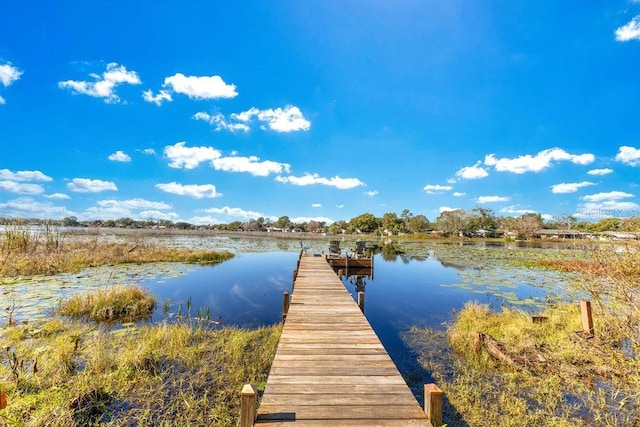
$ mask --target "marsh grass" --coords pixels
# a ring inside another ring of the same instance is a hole
[[[571,287],[592,299],[596,338],[586,340],[575,334],[582,329],[579,303],[566,303],[549,306],[542,314],[547,321],[534,324],[529,313],[519,310],[504,309],[498,314],[487,306],[469,302],[457,315],[454,324],[445,332],[413,329],[407,338],[419,354],[421,363],[432,372],[447,397],[450,426],[461,425],[477,426],[484,425],[509,426],[526,425],[549,426],[635,426],[640,424],[640,267],[638,245],[600,245],[592,248],[585,260],[569,259],[555,260],[545,263],[535,259],[537,265],[548,265],[578,274]],[[476,331],[488,334],[503,344],[515,363],[506,363],[495,359],[486,351],[475,352],[474,341]]]
[[[144,289],[137,286],[114,286],[84,295],[80,294],[74,295],[59,305],[58,313],[75,319],[82,319],[100,322],[129,322],[148,318],[152,315],[156,302],[155,298],[148,289]]]
[[[239,393],[244,383],[264,384],[277,344],[281,328],[277,326],[249,330],[232,328],[212,329],[196,322],[138,326],[116,329],[92,326],[83,322],[61,319],[54,319],[41,324],[21,325],[1,330],[4,349],[0,355],[0,382],[7,388],[8,408],[0,412],[0,425],[23,426],[64,426],[100,424],[118,426],[153,426],[157,425],[228,426],[236,425],[239,412]],[[18,376],[14,375],[8,362],[14,355],[19,362]]]
[[[125,242],[118,242],[103,240],[98,236],[88,239],[84,236],[64,236],[56,229],[49,227],[30,229],[18,223],[5,225],[4,231],[0,236],[0,276],[22,276],[40,274],[56,274],[66,272],[76,272],[86,267],[117,264],[134,263],[175,262],[214,264],[232,258],[233,254],[227,251],[197,251],[181,248],[171,248],[153,244],[142,235],[130,234]]]

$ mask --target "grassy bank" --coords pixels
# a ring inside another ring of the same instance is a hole
[[[97,235],[88,239],[82,236],[67,236],[54,229],[45,227],[37,232],[18,225],[5,226],[4,232],[0,234],[0,276],[23,276],[39,274],[56,274],[66,272],[76,272],[86,267],[131,263],[178,262],[213,264],[232,258],[233,254],[227,251],[200,251],[178,248],[172,248],[156,245],[140,234],[128,234],[125,242],[115,242],[103,239]]]
[[[226,426],[236,425],[239,408],[238,394],[244,383],[264,384],[280,332],[279,326],[248,330],[229,328],[214,330],[193,322],[152,326],[130,326],[124,329],[114,329],[76,321],[56,319],[44,323],[6,327],[2,331],[2,352],[0,356],[0,382],[7,391],[8,407],[0,412],[0,425],[23,426],[65,426],[94,424],[153,426],[157,425]]]
[[[612,246],[598,245],[589,255],[588,261],[558,260],[544,265],[579,274],[572,286],[593,302],[595,336],[587,340],[575,332],[582,330],[580,309],[577,301],[550,305],[541,315],[542,321],[534,323],[530,314],[519,310],[504,309],[500,312],[493,312],[486,306],[470,302],[456,316],[454,324],[446,331],[423,330],[413,329],[406,337],[409,345],[418,352],[420,361],[427,370],[431,372],[446,396],[445,419],[449,426],[516,426],[525,425],[548,426],[640,426],[640,294],[638,245]]]

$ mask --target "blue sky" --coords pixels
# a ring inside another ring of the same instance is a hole
[[[567,1],[514,2],[445,0],[435,1],[167,1],[54,2],[9,0],[2,5],[0,46],[0,216],[49,218],[110,219],[125,217],[210,224],[287,215],[295,222],[347,220],[362,213],[401,212],[404,208],[433,220],[445,209],[483,207],[508,217],[534,211],[549,217],[571,214],[583,219],[640,215],[640,0],[599,2]]]

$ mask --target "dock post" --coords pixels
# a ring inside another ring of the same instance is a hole
[[[582,321],[583,330],[584,336],[594,337],[594,330],[592,314],[591,305],[591,301],[580,301]]]
[[[339,269],[337,273],[338,276],[341,280],[343,276],[343,272],[342,269]]]
[[[283,312],[282,316],[283,322],[284,322],[288,313],[290,305],[290,295],[288,291],[284,291],[283,296]]]
[[[359,291],[358,294],[358,305],[361,311],[364,313],[365,296],[364,291]]]
[[[442,408],[442,401],[443,393],[439,387],[436,384],[430,383],[424,385],[424,410],[433,427],[440,427],[443,425]]]
[[[245,384],[241,392],[241,406],[240,423],[240,427],[253,427],[256,419],[257,398],[257,394],[256,389],[253,385],[249,384]]]

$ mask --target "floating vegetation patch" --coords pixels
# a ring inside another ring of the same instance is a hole
[[[84,269],[78,273],[68,273],[51,276],[38,275],[26,277],[0,278],[0,319],[0,323],[16,323],[46,318],[58,307],[61,301],[77,293],[82,294],[104,288],[116,286],[133,286],[145,280],[156,280],[161,282],[171,278],[183,276],[196,267],[187,264],[176,263],[158,263],[154,264],[129,264],[114,266],[107,266]]]
[[[155,307],[155,298],[148,290],[135,286],[115,286],[117,287],[104,288],[88,294],[78,294],[61,303],[57,313],[77,319],[86,319],[101,322],[129,322],[149,318],[152,314]]]

